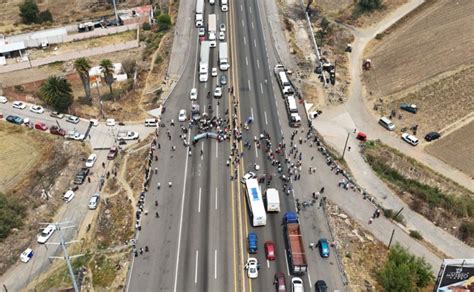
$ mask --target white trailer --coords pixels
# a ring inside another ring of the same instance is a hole
[[[217,31],[217,21],[216,14],[210,14],[208,17],[208,39],[210,42],[210,47],[212,48],[216,47],[217,43],[217,35],[216,37]]]
[[[227,42],[220,42],[219,47],[219,66],[220,70],[225,71],[230,67],[228,56],[228,47]]]
[[[203,25],[203,21],[204,9],[205,5],[204,0],[197,0],[196,3],[196,7],[195,14],[196,12],[195,19],[195,26],[198,27],[202,26]]]
[[[275,75],[283,95],[291,94],[295,93],[294,92],[293,88],[287,76],[287,73],[283,65],[279,64],[277,64],[274,68],[274,73]]]
[[[290,95],[286,97],[286,104],[290,113],[298,113],[298,110],[296,101],[293,95]]]
[[[266,200],[267,212],[280,212],[280,203],[278,190],[274,189],[275,188],[270,188],[266,190]]]
[[[203,41],[201,44],[200,60],[199,67],[199,81],[202,82],[207,82],[208,78],[209,59],[210,47],[210,42],[208,41]]]

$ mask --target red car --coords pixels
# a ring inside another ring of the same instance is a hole
[[[64,137],[66,135],[66,131],[63,129],[55,125],[53,125],[52,127],[51,125],[50,132],[52,134],[62,136]]]
[[[277,292],[285,292],[287,291],[286,286],[285,276],[284,273],[280,272],[276,272],[274,278],[274,283]]]
[[[267,241],[264,243],[264,247],[266,258],[267,260],[271,261],[275,260],[275,250],[274,243],[271,241]]]
[[[116,156],[118,151],[117,149],[118,148],[114,146],[112,147],[111,147],[107,156],[107,157],[109,160],[113,160]]]
[[[46,131],[48,130],[48,126],[44,123],[40,122],[36,122],[38,123],[35,123],[34,128],[42,131]]]

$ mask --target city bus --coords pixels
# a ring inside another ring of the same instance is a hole
[[[245,183],[247,191],[247,200],[249,208],[251,220],[254,227],[258,226],[262,226],[266,225],[266,213],[262,196],[260,188],[257,179],[248,179]]]

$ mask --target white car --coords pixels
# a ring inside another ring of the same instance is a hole
[[[94,127],[99,125],[99,121],[96,119],[90,119],[90,121],[89,121],[92,126],[94,126]]]
[[[215,88],[214,93],[214,97],[218,97],[218,98],[222,96],[222,87],[219,86]]]
[[[116,124],[115,119],[111,118],[110,118],[106,120],[106,125],[109,126],[115,126]]]
[[[250,171],[251,172],[248,172],[242,177],[241,182],[243,183],[247,182],[245,181],[251,179],[256,178],[256,174],[255,173]]]
[[[20,261],[24,263],[28,263],[33,256],[33,254],[34,254],[32,249],[30,248],[28,248],[20,254]]]
[[[8,100],[7,99],[5,96],[0,96],[0,103],[4,103],[3,104],[7,103]]]
[[[96,209],[99,203],[100,199],[100,197],[98,193],[95,194],[90,198],[88,206],[90,210],[92,210]]]
[[[224,41],[225,39],[225,34],[222,30],[220,33],[219,31],[219,39],[220,41]]]
[[[85,164],[86,167],[91,168],[93,167],[97,159],[97,155],[95,154],[91,154],[86,161]]]
[[[71,123],[75,124],[79,123],[80,119],[79,118],[75,116],[69,115],[68,117],[67,115],[66,121]]]
[[[66,136],[67,139],[71,139],[73,140],[80,141],[85,139],[85,135],[75,131],[69,131],[67,135]]]
[[[53,234],[56,229],[56,226],[52,224],[50,224],[45,228],[43,229],[41,233],[37,235],[37,242],[41,244],[42,244],[46,243]]]
[[[217,77],[218,73],[216,66],[215,68],[214,66],[211,70],[211,76],[213,77]]]
[[[183,122],[186,121],[186,110],[182,109],[179,112],[178,120],[179,122]]]
[[[401,137],[402,137],[402,139],[413,146],[414,146],[418,145],[419,141],[414,135],[411,135],[407,133],[403,133]]]
[[[196,88],[192,88],[190,94],[190,99],[193,100],[197,100],[197,97],[198,93]]]
[[[30,111],[35,113],[40,114],[44,113],[44,108],[41,106],[36,105],[32,105],[31,107],[30,105]]]
[[[255,279],[258,277],[258,273],[259,267],[258,261],[256,258],[250,257],[252,258],[248,258],[245,268],[247,269],[247,274],[250,279]]]
[[[20,101],[16,101],[12,103],[12,107],[14,108],[21,109],[21,110],[26,108],[26,104]]]
[[[52,117],[61,119],[64,118],[64,114],[54,111],[49,115]]]
[[[224,23],[221,23],[220,26],[220,32],[225,32],[226,31],[226,27]]]
[[[291,284],[292,292],[304,292],[303,280],[301,278],[295,277],[293,279],[292,277]]]
[[[119,132],[117,136],[117,140],[121,141],[128,140],[137,140],[139,138],[139,134],[136,132],[130,131],[126,131],[128,132]]]
[[[66,203],[70,202],[74,197],[75,195],[74,191],[70,190],[69,190],[64,194],[63,199]]]
[[[228,10],[228,6],[226,5],[222,5],[221,8],[222,13],[223,12],[227,12]]]
[[[198,35],[201,36],[205,36],[206,32],[206,29],[203,27],[199,27],[198,30]]]
[[[215,3],[215,0],[209,0],[209,4],[212,5],[216,4]]]

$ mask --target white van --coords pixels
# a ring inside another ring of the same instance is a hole
[[[280,212],[280,203],[278,190],[277,190],[273,188],[270,188],[266,190],[266,198],[267,212]]]
[[[385,117],[381,117],[379,120],[379,124],[383,126],[385,128],[390,131],[394,131],[395,130],[395,126],[392,122],[392,121]]]
[[[158,123],[157,119],[153,118],[149,118],[151,119],[146,119],[145,122],[145,127],[157,127]]]

